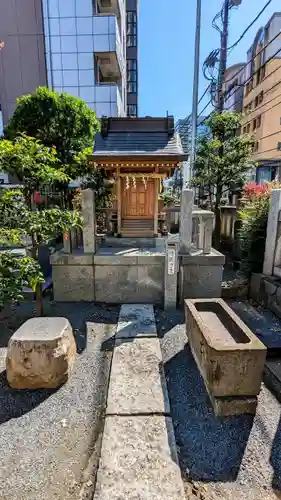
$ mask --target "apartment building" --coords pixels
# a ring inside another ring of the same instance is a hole
[[[241,112],[243,107],[244,80],[244,69],[247,64],[243,62],[235,64],[227,68],[225,72],[223,85],[224,103],[224,107],[225,111],[232,111]]]
[[[126,54],[127,62],[127,116],[136,117],[138,116],[138,0],[126,0],[126,16],[127,38],[127,50]]]
[[[280,178],[281,164],[281,38],[280,34],[281,28],[281,12],[279,13],[274,13],[266,26],[259,29],[252,45],[247,54],[247,62],[244,72],[244,97],[243,106],[244,116],[242,124],[242,133],[246,133],[254,135],[255,141],[252,160],[257,163],[256,176],[256,182],[270,181],[277,177]]]
[[[128,91],[128,104],[135,107],[128,109],[133,116],[137,114],[137,2],[128,0],[126,14],[126,0],[0,0],[0,33],[5,45],[0,55],[0,99],[4,125],[13,112],[17,97],[32,92],[39,86],[46,85],[58,92],[65,91],[86,101],[91,108],[95,110],[98,116],[127,116],[127,93]],[[127,87],[127,70],[131,85]],[[126,64],[126,52],[128,52],[128,61]]]

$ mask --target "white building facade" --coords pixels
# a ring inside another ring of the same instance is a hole
[[[45,41],[45,52],[48,86],[58,92],[65,92],[83,99],[96,112],[97,116],[125,116],[126,111],[126,11],[125,0],[43,0],[44,35]]]

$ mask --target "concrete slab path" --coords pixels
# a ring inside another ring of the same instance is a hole
[[[185,496],[178,461],[172,421],[170,415],[170,406],[163,368],[159,341],[157,337],[153,306],[143,305],[122,305],[116,334],[117,340],[113,355],[105,424],[94,500],[184,500]]]

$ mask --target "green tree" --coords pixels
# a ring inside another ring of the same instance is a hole
[[[28,259],[21,262],[20,271],[16,272],[14,266],[10,266],[9,276],[2,280],[3,297],[10,299],[18,293],[10,293],[11,287],[15,273],[21,274],[24,280],[30,275],[30,281],[36,293],[36,305],[37,315],[42,315],[43,311],[42,292],[42,274],[38,265],[38,250],[40,245],[45,244],[58,235],[65,232],[74,227],[81,227],[82,223],[79,212],[56,208],[40,210],[31,210],[31,200],[34,189],[51,182],[68,182],[69,179],[62,168],[55,149],[46,147],[39,141],[29,137],[21,137],[16,139],[14,143],[5,139],[0,141],[0,169],[18,176],[23,183],[23,188],[19,190],[3,190],[0,196],[0,243],[8,245],[19,244],[26,245],[27,238],[31,241],[30,256],[32,260]],[[19,287],[23,281],[18,280]],[[6,254],[8,260],[10,254]]]
[[[21,133],[25,134],[40,140],[44,145],[50,148],[56,147],[57,156],[64,168],[66,174],[73,179],[80,177],[88,167],[88,163],[76,162],[76,156],[87,148],[91,148],[92,151],[95,135],[99,129],[99,122],[94,111],[90,109],[84,101],[78,98],[65,93],[58,94],[45,87],[40,87],[32,94],[24,95],[17,100],[17,105],[13,115],[4,130],[5,138],[13,140]]]
[[[218,249],[220,243],[221,222],[220,215],[220,205],[224,193],[233,187],[242,186],[246,179],[247,174],[253,165],[250,160],[254,141],[249,135],[239,135],[239,130],[241,126],[242,115],[233,112],[220,114],[214,112],[206,122],[210,130],[211,134],[210,138],[204,137],[200,138],[194,169],[195,176],[193,180],[194,185],[202,188],[208,192],[212,208],[215,213],[216,224],[215,229],[215,245]]]

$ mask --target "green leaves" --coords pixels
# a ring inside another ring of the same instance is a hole
[[[241,123],[241,115],[237,113],[225,113],[221,114],[213,113],[206,124],[210,129],[211,133],[211,139],[204,137],[200,139],[195,165],[195,173],[194,184],[209,188],[211,186],[215,192],[215,188],[226,188],[231,184],[239,184],[243,183],[247,173],[252,167],[250,160],[253,142],[252,138],[247,135],[238,135],[238,131]]]
[[[65,173],[59,160],[55,149],[44,146],[40,141],[32,137],[23,135],[17,137],[14,142],[4,139],[0,140],[0,166],[1,170],[18,177],[20,181],[24,182],[27,188],[31,190],[36,188],[41,185],[46,184],[51,184],[57,182],[66,182],[70,179]]]
[[[44,278],[39,265],[35,260],[29,257],[15,257],[9,252],[0,252],[0,308],[4,306],[8,302],[21,300],[23,288],[25,286],[32,288],[35,292],[36,285],[44,282]]]
[[[77,168],[74,169],[75,163],[75,156],[86,148],[93,150],[94,137],[99,128],[99,122],[94,111],[90,109],[84,101],[78,98],[65,93],[59,94],[44,87],[40,87],[33,94],[25,95],[18,99],[16,108],[13,115],[5,129],[5,138],[13,140],[17,137],[19,133],[25,133],[40,140],[44,144],[50,148],[55,147],[58,159],[64,166],[65,173],[70,177],[75,179],[77,175]],[[84,175],[84,172],[80,172],[79,176]]]

